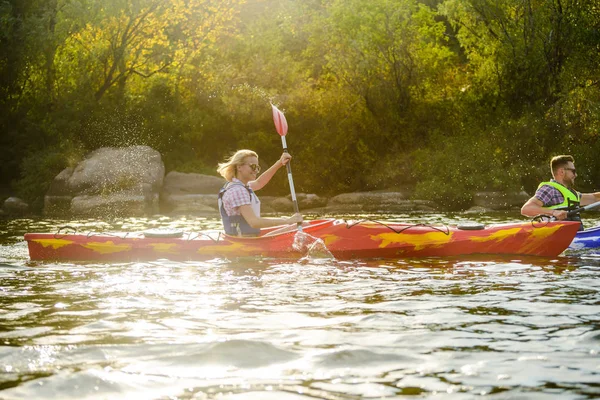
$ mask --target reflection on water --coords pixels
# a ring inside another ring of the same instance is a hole
[[[600,256],[592,252],[571,254],[553,259],[526,257],[488,257],[337,261],[318,252],[299,261],[252,258],[183,263],[166,261],[114,264],[29,262],[22,236],[27,231],[53,231],[65,224],[82,231],[135,230],[163,227],[192,230],[220,228],[217,219],[141,219],[60,221],[52,220],[17,220],[0,222],[0,399],[295,399],[423,398],[578,399],[599,397],[600,345]],[[453,223],[474,219],[466,214],[418,216],[377,216],[382,221]],[[484,215],[476,219],[485,223],[513,221],[505,215]]]

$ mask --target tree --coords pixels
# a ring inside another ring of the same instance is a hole
[[[529,0],[446,0],[440,7],[441,13],[447,17],[455,29],[456,35],[468,58],[468,67],[474,76],[473,82],[483,99],[502,101],[517,115],[529,105],[549,106],[558,100],[562,95],[566,82],[563,78],[563,73],[568,62],[576,53],[582,50],[577,36],[586,29],[587,23],[583,23],[582,17],[593,3],[589,1],[567,0],[541,1]],[[497,106],[498,102],[490,104]]]

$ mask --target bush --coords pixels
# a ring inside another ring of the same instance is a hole
[[[589,138],[586,143],[570,146],[569,152],[575,159],[575,164],[577,168],[578,177],[576,180],[576,189],[584,192],[595,192],[600,190],[600,160],[598,156],[600,153],[600,136],[594,140]]]
[[[502,191],[517,190],[521,188],[519,166],[511,163],[505,166],[504,160],[510,160],[502,148],[494,145],[492,141],[462,136],[442,139],[440,143],[432,148],[418,150],[412,153],[414,161],[413,170],[414,176],[418,182],[413,193],[413,198],[431,200],[450,210],[459,210],[468,208],[472,203],[474,193],[478,191]]]
[[[64,169],[69,166],[74,167],[82,158],[82,150],[78,148],[70,146],[66,146],[59,148],[45,149],[32,153],[23,159],[21,166],[21,178],[15,182],[13,185],[18,196],[28,203],[32,211],[42,211],[44,204],[44,197],[48,190],[54,178]]]

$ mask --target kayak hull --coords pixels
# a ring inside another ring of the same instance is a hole
[[[215,231],[207,232],[185,233],[179,238],[144,237],[143,232],[104,234],[97,233],[75,234],[29,233],[25,235],[31,260],[107,261],[112,262],[145,261],[161,259],[183,261],[252,256],[283,258],[298,258],[304,256],[312,243],[322,241],[328,251],[338,259],[439,257],[478,254],[506,254],[554,257],[566,249],[573,240],[579,226],[579,222],[548,222],[541,224],[533,224],[529,222],[495,225],[475,230],[466,230],[455,227],[401,224],[386,224],[372,221],[356,222],[329,219],[312,221],[303,228],[303,232],[291,231],[270,236],[274,229],[263,230],[265,235],[251,238],[233,237]]]
[[[569,250],[577,250],[593,248],[600,248],[600,226],[588,229],[578,232],[577,233],[573,241],[569,247]]]

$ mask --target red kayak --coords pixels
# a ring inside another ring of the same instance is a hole
[[[330,253],[338,259],[369,258],[403,258],[470,255],[475,254],[506,254],[554,257],[564,251],[573,240],[579,227],[579,222],[510,223],[487,226],[436,226],[417,224],[383,223],[372,221],[350,221],[326,219],[312,221],[306,224],[302,232],[292,231],[277,233],[275,228],[265,229],[260,237],[234,237],[216,231],[161,233],[147,231],[132,233],[84,233],[74,234],[52,233],[29,233],[25,235],[31,260],[75,260],[120,262],[165,259],[184,261],[251,256],[286,258],[297,258],[306,255],[307,247],[316,241],[322,241]]]

